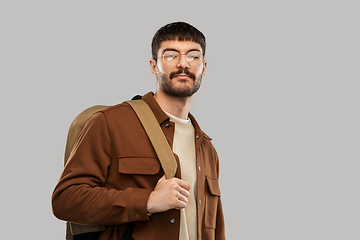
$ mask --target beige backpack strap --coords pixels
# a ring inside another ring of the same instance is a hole
[[[126,101],[133,109],[137,115],[147,134],[153,146],[158,157],[167,179],[174,177],[177,169],[177,163],[175,159],[174,155],[166,138],[159,124],[152,111],[146,102],[142,100],[134,100],[130,101]]]

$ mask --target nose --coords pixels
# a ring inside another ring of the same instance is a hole
[[[186,69],[184,68],[189,68],[189,63],[188,63],[186,54],[180,54],[179,62],[178,64],[178,68],[182,68]]]

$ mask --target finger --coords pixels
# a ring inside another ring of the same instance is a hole
[[[186,208],[187,204],[187,202],[179,200],[178,201],[175,207],[174,208],[179,210],[185,208]]]
[[[189,191],[179,186],[179,190],[178,190],[181,195],[187,198],[191,195],[190,194]]]
[[[179,180],[178,184],[183,188],[189,191],[190,189],[190,185],[191,187],[190,183],[186,182],[187,181],[181,180],[179,178]]]
[[[179,199],[177,200],[183,202],[187,204],[188,202],[188,197],[185,196],[179,193],[177,198]]]

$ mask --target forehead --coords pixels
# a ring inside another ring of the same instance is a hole
[[[184,41],[172,40],[169,40],[161,42],[159,50],[159,52],[157,53],[161,54],[168,49],[170,49],[178,51],[180,53],[186,53],[193,50],[197,50],[201,52],[202,52],[202,50],[201,45],[195,42],[191,41]]]

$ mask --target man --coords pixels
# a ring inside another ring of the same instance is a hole
[[[68,162],[54,191],[52,201],[53,211],[56,217],[66,221],[89,225],[105,225],[106,229],[100,235],[99,240],[120,240],[127,228],[127,223],[137,221],[132,235],[133,239],[166,240],[225,239],[224,221],[219,188],[219,164],[218,157],[209,137],[202,131],[194,118],[189,112],[194,94],[198,91],[208,63],[204,59],[206,43],[204,35],[194,27],[186,23],[178,22],[169,24],[158,30],[153,39],[150,66],[152,73],[157,79],[157,90],[155,95],[151,92],[141,98],[150,106],[174,153],[178,165],[178,169],[174,178],[166,179],[154,150],[148,138],[131,107],[123,103],[106,109],[93,115],[83,128],[73,149]]]

